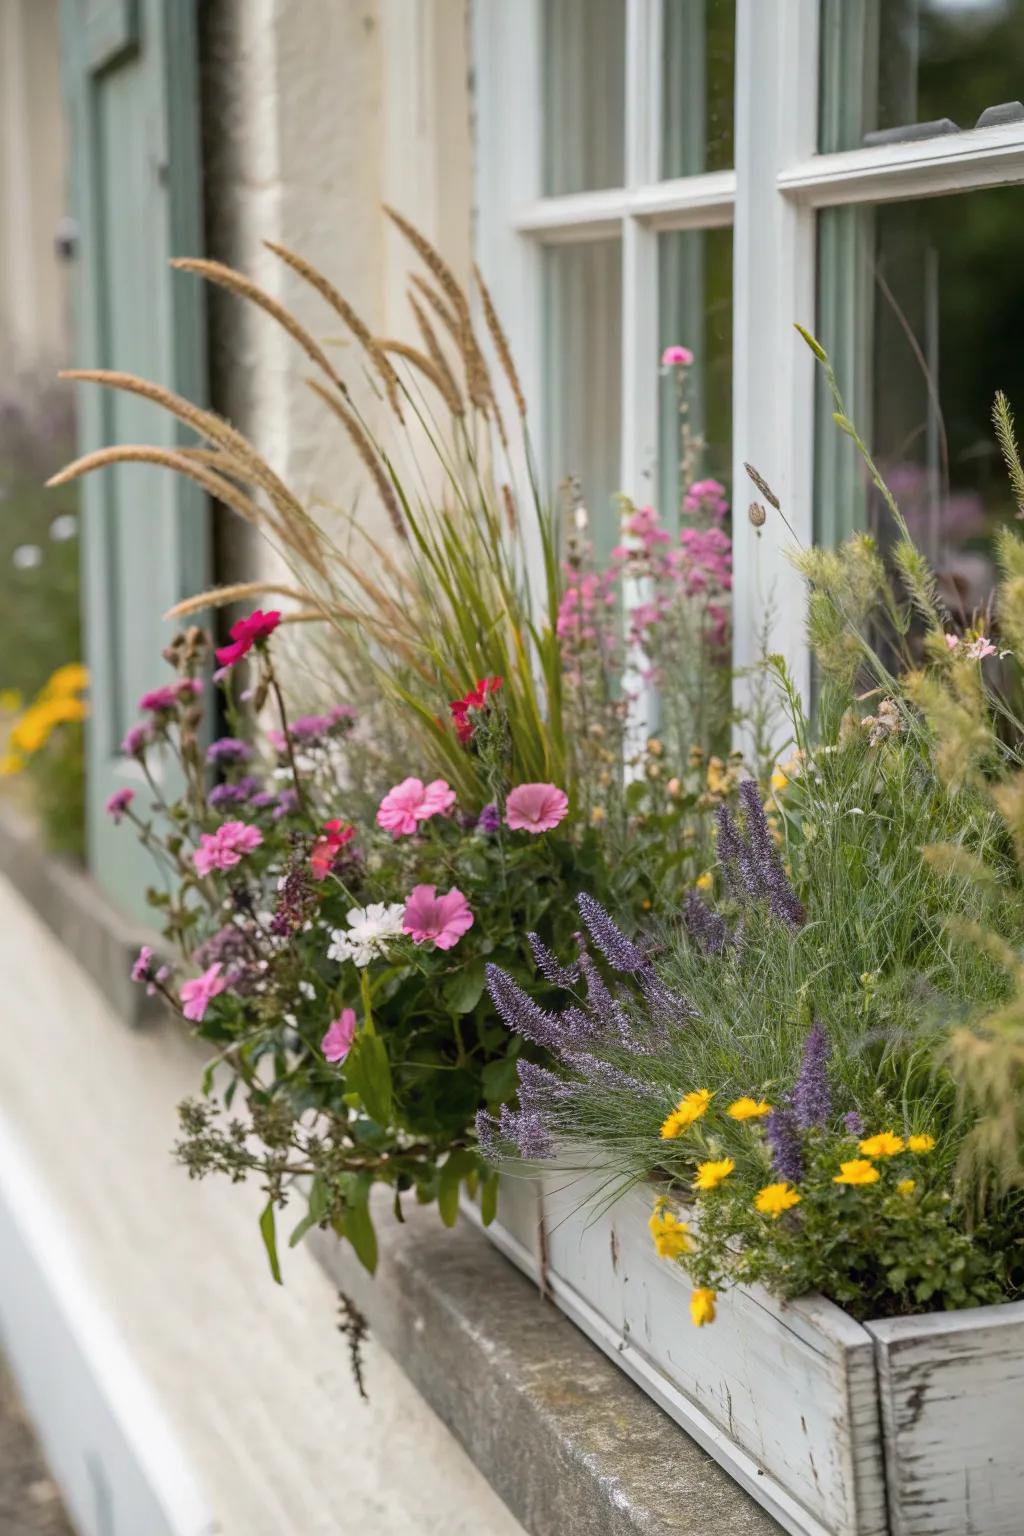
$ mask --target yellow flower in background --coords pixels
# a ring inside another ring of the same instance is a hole
[[[704,1161],[698,1165],[697,1175],[693,1183],[693,1188],[702,1191],[709,1191],[714,1189],[730,1175],[735,1167],[735,1161],[729,1157],[724,1159]]]
[[[14,688],[0,690],[0,712],[7,714],[16,713],[22,709],[23,701],[21,692]]]
[[[74,696],[88,688],[89,678],[88,670],[82,663],[72,662],[63,665],[55,670],[40,693],[40,699]]]
[[[660,1129],[661,1139],[675,1139],[705,1113],[712,1097],[711,1091],[704,1089],[691,1091],[683,1096],[673,1111],[667,1116]]]
[[[896,1187],[897,1191],[901,1196],[908,1197],[912,1194],[916,1187],[916,1180],[910,1178],[899,1181]]]
[[[655,1204],[648,1225],[659,1257],[675,1259],[691,1249],[692,1245],[688,1233],[688,1223],[680,1220],[668,1207],[664,1198],[659,1198]]]
[[[714,1322],[716,1315],[716,1294],[713,1290],[703,1287],[697,1287],[692,1294],[690,1304],[690,1314],[694,1326],[700,1327]]]
[[[27,757],[38,751],[45,746],[56,726],[67,723],[78,723],[86,718],[88,711],[85,702],[75,696],[59,696],[48,699],[41,699],[32,704],[13,726],[10,736],[10,747],[14,753]]]
[[[780,792],[786,788],[790,781],[788,775],[780,768],[776,768],[772,774],[770,780],[771,789],[776,792]]]
[[[763,1187],[755,1196],[754,1203],[758,1211],[777,1220],[785,1211],[800,1203],[801,1196],[788,1182],[783,1181]]]
[[[868,1159],[854,1159],[840,1163],[841,1172],[832,1179],[838,1184],[855,1185],[863,1185],[875,1182],[881,1177],[878,1170]]]
[[[888,1131],[863,1140],[859,1144],[859,1151],[868,1158],[892,1156],[902,1152],[905,1148],[904,1139]]]
[[[721,758],[713,755],[708,762],[706,777],[707,789],[713,794],[717,794],[728,788],[728,772]]]
[[[697,877],[695,884],[696,890],[707,890],[711,888],[713,884],[713,877],[711,871],[706,871]]]
[[[24,759],[9,751],[0,758],[0,777],[12,776],[22,771],[25,765]]]
[[[927,1134],[917,1134],[909,1137],[907,1141],[907,1147],[911,1152],[920,1154],[930,1152],[936,1144],[934,1136]]]
[[[742,1096],[727,1107],[727,1114],[736,1121],[744,1121],[761,1117],[770,1113],[772,1109],[771,1105],[764,1101],[757,1101],[748,1096]]]

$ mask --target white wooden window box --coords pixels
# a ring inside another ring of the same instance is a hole
[[[680,1265],[657,1257],[648,1228],[653,1193],[637,1188],[612,1205],[587,1199],[597,1188],[592,1176],[551,1170],[533,1178],[514,1165],[502,1178],[497,1221],[487,1230],[491,1241],[527,1274],[545,1284],[553,1301],[794,1536],[1019,1536],[1024,1526],[1024,1459],[1020,1452],[1024,1410],[1024,1302],[860,1324],[820,1295],[783,1303],[759,1287],[736,1287],[719,1295],[717,1322],[697,1330],[689,1319],[690,1284]]]

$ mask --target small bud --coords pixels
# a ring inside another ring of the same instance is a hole
[[[748,509],[748,517],[752,526],[759,528],[765,524],[767,516],[765,507],[759,503],[755,502],[751,502]]]
[[[664,745],[660,740],[653,736],[648,738],[647,745],[647,751],[654,756],[661,756],[664,752]]]
[[[590,814],[590,821],[592,826],[599,827],[603,825],[607,819],[607,814],[604,808],[598,804],[592,807]]]
[[[682,787],[681,780],[674,777],[667,782],[666,787],[666,791],[669,796],[676,799],[682,792]]]

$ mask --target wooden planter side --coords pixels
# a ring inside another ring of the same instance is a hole
[[[961,1312],[881,1321],[865,1325],[875,1341],[884,1438],[892,1536],[1019,1536],[1024,1529],[1024,1303],[1018,1302]]]

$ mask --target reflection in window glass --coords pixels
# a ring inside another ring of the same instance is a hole
[[[898,501],[915,538],[937,567],[946,601],[962,623],[988,602],[992,584],[991,538],[996,525],[1013,517],[1015,510],[991,425],[992,396],[1000,387],[1024,415],[1024,288],[1019,275],[1020,230],[1024,225],[1024,189],[1003,188],[938,199],[825,211],[819,223],[819,335],[833,359],[849,409]],[[881,499],[868,481],[851,443],[836,430],[823,389],[818,413],[816,514],[821,541],[832,542],[863,526],[887,543],[891,531]]]
[[[733,167],[734,160],[733,133],[735,57],[735,0],[663,0],[662,93],[662,179],[668,179]]]
[[[659,427],[659,508],[667,526],[679,526],[688,520],[682,500],[693,481],[717,479],[728,498],[731,475],[732,287],[732,229],[667,232],[659,236],[659,354],[669,347],[680,344],[693,353],[694,363],[686,368],[666,367],[660,388]]]
[[[865,136],[948,119],[960,129],[973,129],[986,109],[1024,101],[1024,0],[823,0],[821,40],[822,91],[819,148],[826,153],[861,146]]]
[[[557,195],[622,186],[625,179],[625,0],[543,0],[544,153],[543,188],[545,195]]]
[[[621,365],[621,246],[616,239],[549,247],[545,252],[545,456],[552,485],[573,478],[591,515],[596,547],[605,556],[617,539],[617,518],[612,500],[620,489]]]

